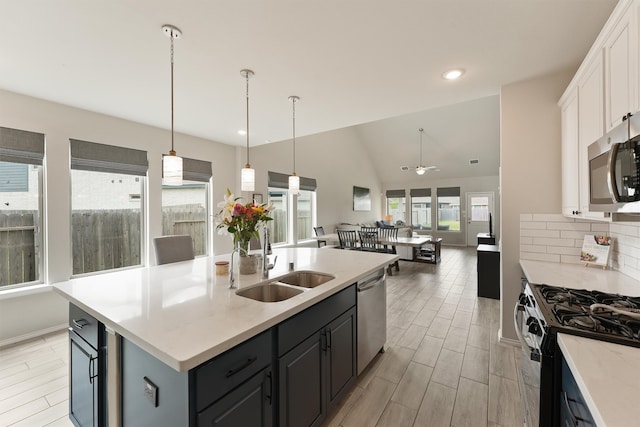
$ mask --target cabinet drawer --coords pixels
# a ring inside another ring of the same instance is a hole
[[[281,323],[278,327],[278,356],[283,355],[312,334],[343,313],[356,304],[356,286],[352,285],[332,296],[312,306],[304,311]]]
[[[92,316],[73,304],[69,304],[69,327],[75,332],[95,349],[99,349],[99,322]]]
[[[229,350],[195,369],[194,377],[196,397],[196,411],[200,411],[267,366],[271,364],[272,358],[272,338],[271,329]]]

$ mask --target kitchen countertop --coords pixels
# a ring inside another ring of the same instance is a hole
[[[356,282],[370,273],[397,260],[397,255],[331,249],[305,248],[273,249],[273,256],[278,256],[275,268],[270,271],[269,280],[288,274],[289,263],[293,261],[296,271],[309,270],[332,274],[336,278],[282,302],[266,303],[235,295],[236,289],[228,289],[228,276],[215,276],[215,261],[229,260],[229,254],[157,266],[135,268],[77,278],[54,284],[54,290],[71,302],[94,316],[106,326],[178,371],[187,371]],[[260,273],[252,275],[236,275],[236,285],[239,290],[262,282]]]
[[[637,390],[640,383],[640,348],[611,343],[567,334],[560,333],[557,340],[597,426],[604,427],[628,426],[630,421],[637,418]],[[521,260],[520,264],[528,280],[532,283],[579,289],[597,290],[631,296],[640,296],[640,281],[616,271],[573,264],[564,264],[525,260]]]
[[[607,427],[630,426],[638,416],[638,384],[640,384],[640,349],[632,347],[565,334],[558,334],[558,344],[574,376],[579,388],[598,427]]]
[[[520,265],[530,283],[540,284],[577,289],[597,290],[610,293],[617,293],[623,295],[636,297],[640,295],[640,282],[622,273],[612,270],[604,270],[600,267],[592,266],[586,267],[580,264],[566,264],[527,260],[520,260]]]

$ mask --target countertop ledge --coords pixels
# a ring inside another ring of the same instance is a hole
[[[277,264],[266,280],[271,281],[288,273],[289,262],[293,262],[296,270],[308,270],[331,274],[336,278],[282,302],[264,303],[236,295],[236,291],[263,282],[259,274],[235,276],[237,289],[228,289],[228,276],[215,276],[215,261],[229,260],[229,254],[151,267],[144,267],[78,278],[53,284],[54,291],[95,317],[109,328],[181,373],[189,370],[347,287],[376,270],[385,267],[400,257],[393,255],[322,248],[287,248],[273,250],[273,256],[278,256]]]

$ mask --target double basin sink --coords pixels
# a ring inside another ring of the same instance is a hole
[[[261,302],[276,302],[285,300],[301,293],[306,289],[313,288],[336,278],[329,274],[311,271],[297,271],[275,279],[253,286],[238,290],[235,294]]]

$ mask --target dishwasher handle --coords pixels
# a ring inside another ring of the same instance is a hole
[[[386,280],[386,274],[382,274],[381,276],[377,276],[366,280],[357,284],[357,291],[359,292],[363,292],[375,287]]]

